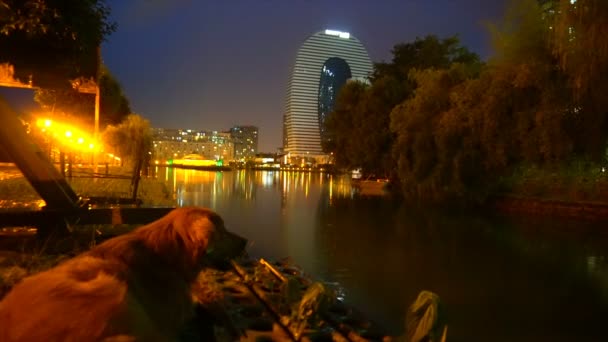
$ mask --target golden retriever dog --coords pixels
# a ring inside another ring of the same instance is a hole
[[[220,216],[210,210],[194,207],[185,207],[173,210],[163,218],[121,236],[110,239],[86,252],[51,269],[26,278],[16,285],[0,303],[0,341],[79,341],[172,341],[176,339],[182,327],[193,313],[191,284],[203,268],[236,256],[244,251],[246,240],[227,231]]]

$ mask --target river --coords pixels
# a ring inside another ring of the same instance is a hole
[[[602,341],[608,338],[605,322],[608,315],[608,232],[602,224],[551,219],[502,217],[489,213],[449,213],[408,206],[384,197],[361,197],[351,187],[348,177],[323,174],[268,171],[211,172],[175,169],[158,169],[158,177],[165,179],[179,206],[196,205],[212,208],[222,215],[229,229],[249,239],[249,255],[278,260],[287,256],[313,277],[334,284],[346,301],[354,305],[394,335],[403,333],[406,310],[421,290],[430,290],[438,294],[446,307],[448,323],[448,341]]]

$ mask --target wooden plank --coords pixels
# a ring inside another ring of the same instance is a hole
[[[0,87],[16,88],[31,89],[36,89],[36,88],[30,85],[18,82],[14,82],[0,81]]]
[[[164,207],[162,208],[79,208],[67,210],[53,209],[35,211],[21,210],[0,211],[0,227],[18,227],[25,226],[40,227],[58,224],[83,225],[88,224],[146,224],[161,218],[175,208]]]

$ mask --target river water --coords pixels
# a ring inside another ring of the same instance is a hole
[[[394,335],[403,333],[405,311],[421,290],[430,290],[438,294],[446,307],[448,323],[448,341],[608,341],[608,232],[602,224],[533,218],[509,218],[483,213],[448,213],[412,207],[381,197],[361,197],[351,187],[348,177],[323,174],[268,171],[209,172],[177,169],[158,169],[158,177],[166,181],[179,206],[194,205],[209,207],[222,214],[228,228],[250,240],[249,255],[278,260],[288,256],[305,271],[314,277],[337,286],[346,301],[354,305]]]

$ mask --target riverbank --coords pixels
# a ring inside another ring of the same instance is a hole
[[[487,206],[504,213],[558,217],[596,221],[608,221],[608,202],[572,201],[527,197],[519,197],[512,195],[504,195],[490,198],[487,202]]]
[[[486,205],[502,212],[591,220],[608,220],[608,174],[603,166],[586,162],[576,161],[569,164],[543,168],[531,166],[517,168],[508,176],[500,179],[495,194],[489,196],[486,201]]]
[[[287,261],[274,262],[270,263],[263,259],[254,259],[244,258],[232,263],[232,267],[222,270],[207,268],[199,274],[192,287],[195,310],[194,318],[184,327],[180,340],[185,341],[218,340],[277,341],[321,340],[336,341],[392,341],[393,339],[379,326],[353,307],[338,299],[337,292],[328,285],[314,280],[296,266]],[[49,269],[79,253],[61,254],[0,251],[0,300],[23,278]],[[86,248],[79,251],[85,252]]]

